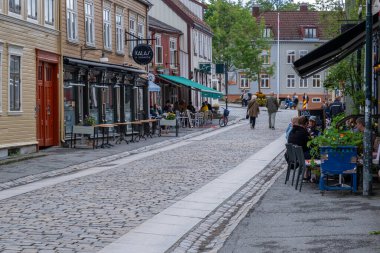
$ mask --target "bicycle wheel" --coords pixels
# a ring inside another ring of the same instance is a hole
[[[225,123],[225,117],[224,116],[219,119],[219,123],[220,127],[224,127],[226,124],[225,125],[226,121]]]

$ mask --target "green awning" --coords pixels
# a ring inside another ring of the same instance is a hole
[[[203,97],[220,98],[224,96],[223,93],[201,84],[179,76],[175,76],[160,74],[159,77],[178,84],[183,85],[189,88],[200,90]]]

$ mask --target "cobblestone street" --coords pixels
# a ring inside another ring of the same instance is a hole
[[[43,181],[41,187],[29,192],[8,198],[3,198],[0,202],[0,252],[95,252],[103,248],[145,221],[198,189],[212,180],[233,168],[253,154],[281,136],[294,112],[288,111],[282,111],[277,114],[276,130],[269,130],[266,111],[262,111],[257,121],[255,130],[250,129],[247,121],[242,121],[234,125],[216,131],[221,131],[205,139],[199,138],[188,139],[177,144],[173,144],[146,155],[141,154],[132,159],[118,160],[87,169],[88,175],[76,177],[43,187]],[[96,173],[90,172],[97,169],[101,172]]]

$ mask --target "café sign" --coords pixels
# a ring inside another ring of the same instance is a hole
[[[153,51],[150,45],[144,44],[140,44],[133,48],[132,56],[135,62],[141,65],[146,65],[150,63],[152,61],[153,57]]]

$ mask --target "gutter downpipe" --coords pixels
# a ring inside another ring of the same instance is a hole
[[[60,69],[58,76],[59,90],[58,94],[59,98],[58,97],[59,105],[59,117],[60,133],[61,145],[66,143],[65,142],[65,136],[64,115],[64,83],[63,85],[64,80],[63,76],[64,76],[63,54],[62,39],[62,10],[63,12],[62,4],[63,3],[59,2],[58,9],[59,16],[58,22],[59,38],[58,47],[59,45],[60,59],[59,69]]]
[[[279,101],[280,85],[280,79],[279,81],[280,75],[280,44],[279,40],[280,36],[280,14],[278,11],[277,16],[277,26],[278,24],[277,31],[277,101]]]
[[[371,193],[371,177],[370,170],[372,163],[372,135],[371,118],[372,102],[371,100],[372,94],[372,41],[373,37],[372,32],[373,21],[372,16],[372,0],[367,0],[366,25],[366,48],[365,55],[366,64],[365,75],[365,118],[364,145],[364,153],[363,176],[363,196],[369,196]]]

